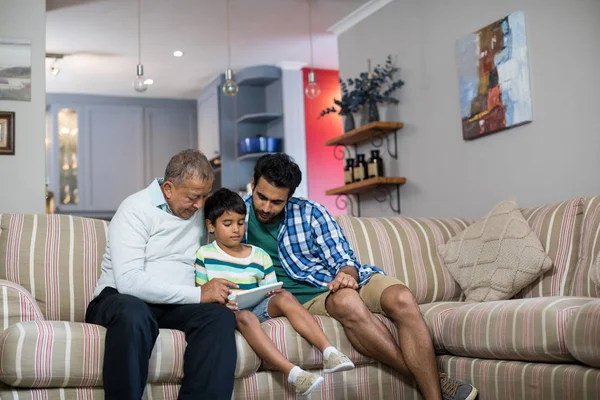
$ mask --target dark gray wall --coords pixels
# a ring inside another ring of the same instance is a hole
[[[399,162],[386,160],[387,175],[405,176],[409,182],[401,190],[403,214],[411,216],[443,216],[480,217],[498,201],[515,196],[519,205],[530,206],[574,197],[600,194],[600,118],[600,83],[598,76],[600,61],[600,0],[506,0],[501,2],[488,0],[396,0],[343,34],[339,37],[340,73],[343,78],[355,76],[366,69],[368,57],[375,62],[383,62],[388,54],[394,55],[406,85],[399,93],[401,105],[382,111],[382,119],[403,121],[406,127],[399,132]],[[458,85],[454,48],[457,39],[519,9],[525,12],[528,42],[534,123],[468,142],[462,140]],[[363,201],[363,215],[390,215],[389,208],[372,201]]]

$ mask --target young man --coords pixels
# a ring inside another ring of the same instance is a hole
[[[386,276],[382,270],[374,266],[362,265],[356,260],[343,232],[323,206],[311,201],[292,197],[301,180],[301,173],[298,166],[287,155],[281,153],[262,156],[257,162],[254,170],[252,194],[245,199],[247,207],[246,242],[261,247],[269,254],[272,259],[278,280],[284,282],[284,288],[295,296],[313,314],[332,316],[342,324],[350,341],[358,351],[390,366],[404,375],[416,381],[425,399],[472,400],[478,393],[472,386],[438,375],[433,345],[429,332],[412,293],[400,281]],[[381,313],[392,319],[398,327],[400,348],[387,329],[372,313]]]
[[[102,264],[102,273],[86,313],[86,322],[106,326],[105,349],[103,371],[105,399],[141,399],[147,381],[149,360],[160,328],[176,329],[185,332],[187,344],[183,362],[184,374],[178,399],[231,399],[237,355],[234,336],[236,321],[233,312],[223,305],[235,284],[223,279],[215,279],[200,287],[194,287],[195,253],[200,243],[206,241],[206,231],[202,209],[205,200],[212,188],[214,177],[212,168],[204,155],[196,150],[186,150],[174,156],[167,165],[164,179],[158,178],[145,189],[130,196],[122,202],[110,224],[107,245]]]

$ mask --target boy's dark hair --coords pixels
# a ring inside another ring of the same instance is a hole
[[[206,199],[204,207],[205,217],[213,224],[215,224],[217,219],[227,211],[235,212],[242,215],[246,215],[246,206],[242,198],[236,193],[226,188],[221,188]]]
[[[302,174],[298,165],[294,162],[290,156],[284,153],[275,153],[261,156],[257,161],[254,170],[254,185],[258,184],[259,178],[263,177],[267,182],[276,187],[289,189],[289,193],[288,197],[291,198],[302,179]]]

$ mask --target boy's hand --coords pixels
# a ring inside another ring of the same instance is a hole
[[[345,288],[358,289],[358,284],[356,279],[351,275],[340,270],[333,281],[328,284],[328,288],[330,291],[335,293],[337,290]]]
[[[238,285],[228,280],[221,278],[215,278],[206,283],[202,286],[200,303],[212,303],[227,304],[229,294],[231,294],[231,288],[238,288]]]
[[[265,295],[265,298],[267,298],[277,294],[286,290],[282,288],[279,289],[276,289],[269,292]]]
[[[236,301],[228,300],[226,304],[225,302],[226,307],[227,307],[233,311],[239,311],[238,307],[238,303]]]

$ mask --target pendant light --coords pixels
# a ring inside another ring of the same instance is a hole
[[[319,96],[321,91],[320,88],[316,82],[316,75],[314,71],[313,48],[312,20],[312,0],[307,0],[308,4],[308,16],[309,28],[310,50],[310,71],[308,75],[308,84],[305,90],[305,94],[307,98],[312,100]]]
[[[142,9],[141,1],[143,0],[138,0],[138,64],[136,68],[136,77],[133,81],[132,85],[134,90],[137,92],[142,93],[146,91],[148,87],[145,81],[143,67],[141,60],[141,7]]]
[[[225,82],[222,88],[223,93],[228,96],[234,96],[238,94],[239,88],[233,79],[233,73],[231,67],[231,52],[230,29],[230,13],[229,0],[226,0],[226,19],[227,39],[228,61],[227,66],[228,66],[225,72]]]

